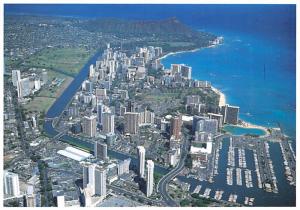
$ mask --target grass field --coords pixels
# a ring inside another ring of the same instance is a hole
[[[64,81],[58,88],[57,86],[49,88],[42,88],[41,92],[36,96],[43,97],[58,97],[71,82],[73,79],[73,78],[57,72],[50,70],[48,71],[48,80],[51,81],[55,79],[55,78],[64,79]]]
[[[47,48],[43,50],[32,56],[25,61],[27,67],[46,68],[48,75],[48,80],[50,83],[55,79],[64,79],[63,83],[59,86],[47,87],[42,87],[41,91],[35,96],[33,100],[23,107],[29,112],[34,111],[46,112],[50,107],[58,96],[60,96],[65,89],[71,82],[87,61],[94,52],[89,51],[83,48]]]
[[[31,67],[36,67],[57,70],[61,71],[60,72],[70,76],[75,76],[87,61],[94,52],[89,51],[83,48],[47,48],[43,50],[32,56],[25,61],[26,62],[26,66]]]
[[[42,97],[36,96],[33,100],[28,103],[29,104],[24,105],[25,110],[29,112],[33,112],[37,111],[40,112],[46,112],[50,107],[55,100],[55,98],[46,97]]]

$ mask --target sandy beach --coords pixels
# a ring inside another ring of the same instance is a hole
[[[202,49],[203,48],[195,48],[197,49],[189,50],[174,52],[172,52],[168,53],[163,56],[157,59],[159,60],[163,59],[171,55],[179,54],[182,53],[191,52],[195,52]]]
[[[226,98],[225,94],[221,92],[221,91],[216,88],[212,86],[211,87],[211,88],[214,92],[220,96],[219,105],[219,107],[225,106],[226,102]]]
[[[241,120],[241,124],[237,125],[238,126],[244,128],[253,128],[263,130],[265,133],[266,134],[261,137],[265,137],[269,135],[269,132],[267,128],[263,126],[252,124],[248,122]]]
[[[239,124],[234,126],[245,128],[254,128],[263,130],[265,133],[266,134],[260,137],[265,137],[269,135],[269,132],[267,128],[259,125],[252,124],[248,122],[244,121],[240,119],[238,119],[242,122]],[[219,105],[219,107],[225,106],[226,104],[226,95],[218,89],[212,86],[211,87],[211,88],[214,92],[220,96]],[[165,58],[171,55],[172,55],[189,52],[195,52],[204,48],[197,48],[197,49],[174,52],[171,52],[157,59],[159,59],[160,60]],[[205,48],[209,48],[218,46],[220,44],[213,44],[207,47]]]

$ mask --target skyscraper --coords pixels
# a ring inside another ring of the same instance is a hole
[[[218,128],[218,120],[214,119],[202,119],[197,122],[196,131],[199,132],[205,132],[215,134],[217,132]]]
[[[137,147],[138,151],[138,155],[139,167],[139,175],[142,179],[144,177],[145,163],[145,148],[143,146],[139,146]]]
[[[101,196],[106,196],[106,182],[107,178],[106,169],[103,168],[99,166],[98,165],[95,169],[95,185],[94,183],[95,189],[95,194]]]
[[[18,98],[22,98],[29,95],[30,93],[30,83],[29,78],[24,78],[17,81],[17,88]]]
[[[120,175],[124,174],[129,173],[129,170],[131,159],[129,158],[118,162],[118,175]]]
[[[94,155],[97,159],[106,160],[107,158],[107,144],[99,142],[100,141],[95,141],[94,146]]]
[[[208,115],[210,119],[214,119],[218,120],[218,128],[220,129],[223,125],[223,115],[219,114],[212,113],[208,113]]]
[[[137,134],[138,133],[139,119],[139,113],[131,112],[126,112],[125,115],[125,122],[124,129],[125,133],[133,134]]]
[[[62,193],[61,195],[58,195],[57,198],[57,206],[58,208],[62,208],[65,207],[65,197]]]
[[[20,79],[21,81],[21,75],[20,70],[12,70],[12,77],[13,87],[14,85],[16,88],[17,84],[17,83]]]
[[[88,182],[87,187],[91,188],[92,195],[96,194],[95,193],[95,170],[97,165],[95,164],[91,164],[90,166],[89,164],[88,173]]]
[[[154,177],[153,179],[154,173],[154,162],[151,160],[147,160],[147,189],[146,193],[147,197],[151,196],[151,194],[153,193]]]
[[[181,65],[181,71],[182,77],[183,77],[187,79],[191,79],[192,69],[192,67],[184,65]]]
[[[102,126],[102,130],[105,134],[110,133],[114,133],[114,115],[110,113],[103,113],[102,118],[103,116],[102,124],[103,128]]]
[[[181,117],[177,116],[175,118],[174,116],[171,120],[170,135],[175,137],[176,140],[179,140],[181,137],[181,130],[182,122]]]
[[[85,163],[81,166],[83,166],[83,189],[86,188],[89,182],[89,168],[90,164],[89,163]]]
[[[90,78],[94,77],[95,73],[95,69],[93,65],[94,64],[90,65],[89,72],[89,76]]]
[[[20,195],[20,191],[19,180],[18,174],[12,173],[13,172],[4,171],[4,194],[10,195],[13,196],[18,196]]]
[[[87,116],[86,115],[83,119],[82,127],[83,131],[84,134],[90,137],[95,137],[96,133],[96,118],[98,118],[94,115],[93,115],[89,117]]]
[[[27,186],[26,197],[26,207],[36,207],[36,197],[34,191],[34,187],[32,185],[28,185],[30,186]]]
[[[237,106],[231,106],[227,104],[224,107],[223,105],[221,109],[221,113],[223,116],[223,122],[226,123],[230,124],[234,124],[234,125],[238,123],[239,109],[239,107]]]
[[[102,125],[103,113],[104,105],[102,103],[98,103],[97,108],[97,112],[98,122],[101,126]]]

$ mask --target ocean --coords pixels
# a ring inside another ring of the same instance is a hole
[[[192,77],[196,79],[211,81],[213,85],[225,93],[228,104],[240,106],[240,117],[244,120],[256,124],[266,126],[276,126],[280,123],[285,133],[294,139],[293,144],[295,148],[296,124],[296,50],[295,46],[296,40],[296,5],[290,5],[38,5],[13,5],[5,4],[5,14],[23,14],[55,16],[68,16],[82,18],[113,17],[131,19],[162,19],[176,16],[179,20],[198,30],[210,32],[224,37],[224,43],[214,48],[208,48],[197,51],[171,55],[161,61],[168,68],[171,63],[184,63],[193,67]],[[255,205],[264,206],[294,206],[296,201],[295,194],[295,187],[290,186],[284,176],[281,152],[278,144],[270,144],[270,152],[278,182],[279,194],[271,194],[257,188],[256,179],[251,151],[246,150],[246,157],[249,161],[249,168],[253,171],[253,175],[255,188],[245,190],[245,187],[227,186],[225,173],[227,162],[228,140],[225,139],[219,162],[220,174],[216,177],[214,185],[206,182],[191,181],[192,189],[199,184],[210,187],[214,190],[221,189],[226,190],[226,198],[231,191],[239,195],[238,201],[243,202],[244,196],[255,196]]]
[[[296,75],[295,48],[289,44],[285,45],[280,37],[272,38],[268,36],[254,35],[236,31],[222,31],[218,32],[216,28],[213,33],[224,37],[224,44],[212,48],[208,48],[193,52],[189,52],[172,55],[162,60],[162,64],[169,69],[171,63],[183,63],[192,66],[192,78],[211,81],[213,86],[221,90],[226,96],[226,102],[230,104],[240,106],[240,118],[244,120],[258,125],[276,127],[280,124],[286,134],[293,138],[296,136]]]

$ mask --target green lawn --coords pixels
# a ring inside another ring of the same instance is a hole
[[[89,51],[83,48],[45,48],[45,49],[27,59],[25,65],[29,67],[37,67],[56,70],[60,71],[60,72],[70,76],[75,76],[88,60],[90,57],[94,52]]]
[[[55,98],[45,97],[40,97],[36,96],[38,97],[34,97],[34,99],[28,103],[29,104],[24,105],[25,110],[27,110],[29,112],[39,111],[40,112],[46,112],[50,107],[55,100]]]

